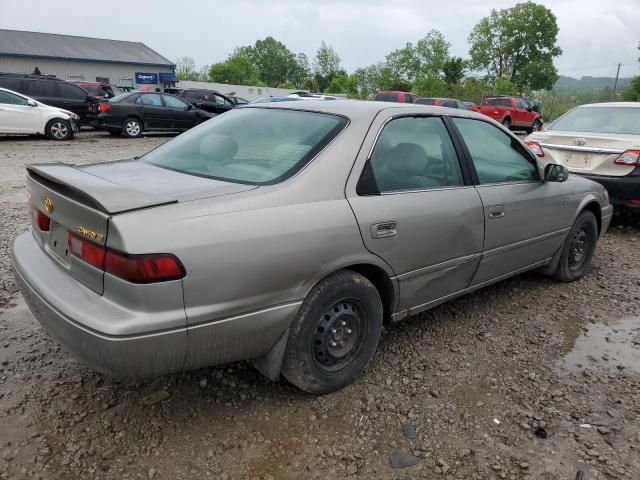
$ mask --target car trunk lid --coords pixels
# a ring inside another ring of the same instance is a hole
[[[107,244],[109,220],[112,215],[202,198],[227,195],[257,188],[256,186],[237,184],[180,173],[132,160],[80,166],[57,163],[27,166],[27,185],[31,206],[50,219],[47,231],[40,228],[34,215],[33,233],[36,240],[49,257],[76,279],[97,293],[103,294],[104,272],[73,255],[69,247],[69,233],[103,247]]]
[[[546,161],[565,165],[571,171],[577,173],[593,174],[609,176],[623,176],[632,172],[635,167],[614,164],[615,160],[626,150],[640,148],[640,143],[637,136],[620,134],[604,134],[577,132],[557,132],[550,129],[530,136],[529,140],[538,142],[544,150]]]

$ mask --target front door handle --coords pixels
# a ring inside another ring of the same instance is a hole
[[[397,234],[397,223],[394,221],[388,221],[371,225],[370,233],[372,238],[375,239],[384,238],[394,236]]]
[[[501,205],[496,205],[489,208],[489,212],[488,217],[491,219],[501,218],[505,216],[504,207]]]

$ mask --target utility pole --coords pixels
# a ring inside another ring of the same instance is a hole
[[[623,65],[622,63],[618,63],[616,76],[615,79],[613,91],[613,100],[615,100],[616,96],[617,87],[620,69]]]

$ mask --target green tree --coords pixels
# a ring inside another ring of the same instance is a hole
[[[402,48],[394,51],[386,56],[386,62],[395,75],[411,82],[415,80],[420,76],[430,71],[434,73],[438,77],[442,75],[444,67],[449,57],[450,44],[438,30],[431,30],[426,36],[418,41],[415,46],[409,42]]]
[[[314,78],[318,91],[323,92],[327,89],[333,78],[342,73],[341,64],[341,59],[335,50],[329,45],[327,45],[323,40],[316,53],[313,66],[314,72]]]
[[[624,99],[627,101],[640,101],[640,76],[637,76],[632,79],[631,83],[628,88],[624,92]]]
[[[260,73],[260,80],[268,86],[276,86],[290,81],[297,66],[296,59],[296,55],[285,46],[282,42],[278,41],[269,35],[263,40],[259,40],[255,42],[254,46],[241,47],[235,51],[246,56],[256,65]]]
[[[473,29],[469,37],[471,61],[473,68],[485,71],[491,79],[507,76],[520,88],[541,89],[551,89],[558,76],[552,60],[563,52],[557,44],[558,27],[555,15],[545,7],[529,1],[507,9],[492,10],[489,16],[482,19]]]
[[[381,90],[391,90],[410,91],[413,85],[406,80],[401,78],[386,63],[380,62],[369,66],[357,69],[353,75],[356,78],[358,85],[359,98],[369,98],[377,92]]]
[[[500,76],[502,77],[497,78],[495,82],[494,89],[494,95],[515,95],[520,92],[518,92],[518,88],[509,78],[505,76]]]
[[[311,71],[308,58],[306,54],[302,53],[298,53],[296,57],[296,64],[291,76],[291,81],[296,88],[309,88],[308,82],[311,80]]]
[[[447,85],[444,80],[438,78],[434,72],[428,71],[416,80],[413,86],[413,91],[418,95],[424,97],[442,97],[447,95]]]
[[[37,65],[34,70],[33,75],[38,75],[38,76],[42,75],[40,70]]]
[[[457,85],[463,80],[467,66],[467,62],[460,57],[449,57],[445,62],[443,66],[443,75],[445,83],[449,86]]]
[[[260,84],[260,72],[258,68],[248,56],[243,51],[236,49],[236,51],[228,57],[225,61],[212,65],[209,71],[209,79],[213,82],[240,85],[256,85]]]
[[[175,71],[177,79],[180,80],[199,81],[199,73],[195,61],[192,57],[188,56],[184,56],[180,57],[176,60],[176,69]]]
[[[348,75],[343,73],[339,75],[334,76],[327,88],[328,93],[337,93],[346,94],[352,98],[358,97],[359,93],[358,86],[358,78],[354,75]]]

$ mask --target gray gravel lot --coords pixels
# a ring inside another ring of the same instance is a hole
[[[129,157],[145,152],[170,138],[162,136],[130,140],[82,131],[73,142],[0,138],[0,478],[95,479],[151,478],[160,479],[299,479],[313,478],[414,479],[574,479],[581,470],[587,479],[640,479],[640,229],[637,224],[617,224],[600,242],[592,270],[580,283],[561,284],[532,273],[509,280],[400,323],[389,325],[368,371],[353,385],[323,398],[306,395],[283,383],[269,383],[245,362],[142,381],[118,381],[90,371],[55,344],[33,319],[17,291],[9,270],[8,250],[13,238],[27,228],[24,163],[60,161],[80,163]]]

